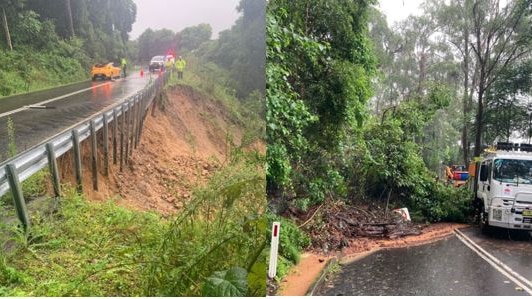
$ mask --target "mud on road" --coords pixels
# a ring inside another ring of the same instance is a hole
[[[304,296],[312,285],[318,278],[325,266],[328,259],[335,258],[340,258],[344,262],[349,262],[366,256],[382,248],[394,248],[426,244],[439,240],[453,234],[454,229],[465,227],[468,225],[452,223],[437,223],[423,227],[419,235],[407,236],[395,239],[362,237],[353,239],[349,241],[349,245],[341,250],[332,252],[326,255],[321,254],[319,251],[307,252],[303,254],[300,263],[292,268],[288,275],[282,281],[276,294],[269,294],[269,295],[292,296]]]

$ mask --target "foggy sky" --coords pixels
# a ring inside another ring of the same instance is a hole
[[[401,21],[405,19],[410,15],[420,15],[421,13],[419,6],[423,1],[421,0],[379,0],[379,3],[380,11],[386,15],[388,24],[391,27],[395,23]]]
[[[137,14],[135,22],[130,33],[130,40],[134,40],[148,28],[156,30],[166,28],[178,32],[187,27],[194,26],[203,23],[207,23],[211,25],[213,32],[212,38],[217,38],[218,32],[226,29],[230,29],[236,20],[241,15],[235,10],[241,0],[133,0],[137,6]]]

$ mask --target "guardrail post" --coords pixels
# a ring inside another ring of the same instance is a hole
[[[137,131],[137,142],[135,143],[135,147],[136,149],[138,145],[139,147],[140,137],[140,130],[142,130],[142,120],[144,116],[144,96],[143,94],[139,100],[139,110],[138,114]]]
[[[113,146],[113,164],[116,165],[117,163],[117,140],[118,122],[116,109],[113,109],[113,142],[112,140]]]
[[[54,147],[52,143],[47,143],[46,145],[46,149],[48,158],[48,162],[52,180],[55,197],[59,197],[61,196],[60,191],[60,184],[59,175]]]
[[[25,231],[30,227],[30,219],[28,215],[26,204],[25,200],[22,193],[22,189],[19,181],[18,176],[15,165],[9,163],[6,167],[6,173],[7,177],[12,193],[17,215],[19,219],[22,223]]]
[[[141,105],[140,95],[138,95],[136,102],[135,116],[135,120],[134,129],[135,127],[134,134],[134,139],[133,146],[135,150],[137,148],[138,140],[138,134],[137,134],[139,127],[139,122],[140,118],[139,114]]]
[[[136,116],[135,135],[135,142],[134,146],[136,150],[137,147],[139,142],[139,134],[141,118],[142,102],[140,95],[139,96],[137,103],[137,108],[136,112],[137,118]]]
[[[82,171],[81,156],[80,149],[79,132],[76,130],[72,130],[73,146],[75,165],[76,187],[78,192],[81,193],[83,188],[82,185]]]
[[[138,139],[140,140],[142,133],[144,122],[146,115],[146,99],[144,99],[141,111],[140,123],[139,128]]]
[[[97,140],[94,120],[90,120],[90,128],[92,148],[91,158],[92,166],[92,171],[93,189],[98,192],[98,186],[97,165]]]
[[[130,155],[132,155],[135,142],[136,142],[136,136],[135,131],[136,133],[137,112],[138,104],[137,106],[137,101],[136,97],[135,97],[132,102],[132,106],[131,129],[131,140],[130,151]]]
[[[123,104],[121,108],[122,110],[121,120],[120,137],[120,171],[124,170],[123,169],[124,151],[124,140],[125,120],[125,104]]]
[[[153,117],[155,117],[155,112],[157,104],[157,97],[156,94],[153,100],[151,115]]]
[[[130,134],[129,133],[129,129],[131,122],[131,103],[129,100],[127,103],[127,115],[125,133],[125,162],[123,162],[127,165],[128,164],[129,146],[129,138]]]
[[[104,176],[108,176],[109,171],[108,146],[108,124],[107,113],[103,113],[103,146],[104,166],[103,164],[104,170]]]

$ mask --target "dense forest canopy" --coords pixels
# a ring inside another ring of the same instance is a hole
[[[460,201],[457,192],[437,182],[443,165],[469,163],[486,145],[518,136],[527,140],[531,135],[531,97],[532,5],[531,1],[429,0],[422,3],[422,15],[411,16],[391,27],[377,7],[377,1],[292,1],[276,0],[269,3],[267,14],[267,94],[268,156],[267,181],[271,206],[275,209],[298,208],[303,210],[329,199],[359,200],[368,198],[396,200],[412,209],[414,214],[432,220],[462,217],[470,201]]]

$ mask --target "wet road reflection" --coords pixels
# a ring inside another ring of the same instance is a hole
[[[459,230],[489,253],[509,267],[532,282],[532,235],[523,231],[510,231],[506,229],[494,229],[493,233],[488,236],[481,234],[479,227],[472,227]]]
[[[522,295],[527,295],[505,276],[495,269],[454,236],[428,245],[395,249],[385,249],[357,261],[342,266],[340,271],[334,275],[331,280],[322,284],[315,295],[326,295],[330,296],[341,295],[436,295],[440,296],[449,295],[459,296],[474,295],[482,296],[489,295],[499,296]]]
[[[141,77],[137,74],[114,82],[104,82],[98,81],[90,84],[87,91],[68,97],[51,102],[46,104],[47,109],[28,109],[9,115],[14,124],[15,130],[15,142],[18,153],[25,150],[93,115],[127,98],[143,88],[149,81],[149,76]],[[0,117],[0,162],[7,158],[8,143],[7,132],[7,121],[8,117]]]

